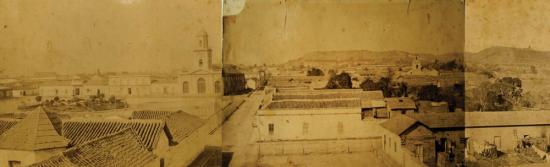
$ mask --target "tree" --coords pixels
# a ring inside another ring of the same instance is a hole
[[[381,90],[378,86],[376,82],[375,82],[369,78],[367,78],[367,79],[363,81],[360,85],[361,88],[365,91],[370,91]]]
[[[377,84],[379,88],[380,91],[381,89],[384,95],[384,97],[391,97],[392,94],[391,89],[391,78],[387,77],[382,77],[377,83]]]
[[[425,85],[421,87],[418,93],[418,98],[421,100],[438,101],[442,101],[442,96],[441,96],[439,88],[435,85],[431,84],[429,85]]]
[[[307,71],[307,76],[324,76],[324,72],[321,70],[317,68],[313,68]]]
[[[41,102],[42,100],[42,96],[36,96],[35,98],[36,102]]]
[[[349,74],[345,72],[340,73],[340,74],[332,76],[325,87],[327,89],[348,89],[352,88],[352,82],[351,78]]]

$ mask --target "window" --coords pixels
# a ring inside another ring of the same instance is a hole
[[[309,124],[306,122],[304,122],[303,125],[303,129],[302,130],[303,134],[308,134],[309,128]]]
[[[339,121],[337,126],[337,130],[339,134],[342,134],[344,130],[343,127],[343,122]]]
[[[423,148],[422,144],[415,144],[415,150],[414,154],[415,152],[415,157],[416,157],[421,160],[423,159]]]
[[[274,131],[274,124],[270,123],[271,124],[268,124],[269,135],[273,135]]]
[[[206,91],[206,84],[204,79],[203,78],[199,78],[197,81],[197,92],[200,94],[204,94]]]
[[[55,89],[55,95],[58,95],[59,91],[58,89]]]
[[[460,143],[464,145],[467,145],[468,138],[460,138]]]
[[[394,152],[396,152],[397,148],[396,142],[394,142]]]
[[[221,85],[220,81],[216,81],[214,85],[216,95],[217,94],[221,92]]]
[[[386,146],[386,135],[384,135],[384,150]]]
[[[21,163],[21,161],[8,161],[8,166],[11,167],[18,167],[22,166]]]
[[[189,91],[189,85],[187,81],[185,81],[182,83],[183,93],[183,94],[187,94]]]
[[[132,89],[130,88],[126,89],[128,90],[128,94],[131,95],[132,93]]]
[[[163,94],[167,94],[168,93],[167,89],[169,89],[167,87],[163,87]]]

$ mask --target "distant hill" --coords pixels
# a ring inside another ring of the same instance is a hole
[[[538,51],[530,49],[521,48],[503,47],[492,47],[483,50],[476,53],[467,53],[465,58],[466,62],[477,63],[502,64],[530,64],[535,65],[548,64],[550,61],[550,52],[546,51]]]
[[[430,54],[412,53],[401,51],[383,51],[379,52],[364,50],[350,50],[346,51],[317,51],[308,53],[301,57],[297,59],[291,60],[288,62],[291,64],[304,64],[327,63],[357,63],[393,65],[397,65],[408,64],[417,56],[421,61],[426,62],[432,62],[436,60],[442,61],[446,61],[456,59],[462,59],[462,55],[457,53],[437,55]]]

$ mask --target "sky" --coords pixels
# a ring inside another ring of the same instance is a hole
[[[73,73],[103,71],[127,71],[131,72],[168,71],[189,67],[193,56],[193,49],[196,49],[197,41],[196,35],[202,30],[206,31],[209,35],[210,46],[213,51],[214,63],[221,64],[221,1],[216,0],[67,0],[0,0],[0,67],[8,74],[31,74],[38,71],[43,72]]]
[[[309,52],[316,51],[355,50],[387,51],[392,50],[398,50],[419,53],[428,53],[439,54],[455,52],[462,52],[464,48],[464,2],[460,0],[412,0],[410,4],[408,0],[279,0],[248,0],[240,13],[225,18],[224,25],[224,62],[234,64],[260,64],[283,63],[291,59],[295,59]]]
[[[469,52],[476,52],[492,46],[498,46],[524,48],[528,48],[545,51],[550,51],[550,4],[548,0],[468,0],[466,4],[466,41],[465,50]]]

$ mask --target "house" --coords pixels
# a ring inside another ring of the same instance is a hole
[[[295,99],[271,101],[264,107],[256,112],[256,121],[260,155],[278,155],[320,153],[334,153],[351,152],[371,150],[378,146],[379,137],[377,137],[372,129],[363,128],[366,123],[361,120],[361,100],[358,98],[340,98],[338,99]]]
[[[138,138],[135,132],[130,128],[126,128],[90,141],[85,142],[66,150],[59,154],[43,161],[30,165],[30,167],[57,167],[61,166],[66,167],[89,166],[116,167],[155,166],[163,166],[163,161],[157,162],[158,157],[144,147]]]
[[[387,121],[381,124],[383,128],[388,130],[390,134],[384,132],[384,147],[389,148],[398,149],[392,147],[390,141],[400,140],[402,148],[410,151],[411,155],[429,166],[453,166],[463,164],[465,159],[465,152],[467,145],[467,138],[465,137],[464,122],[464,113],[430,113],[426,114],[415,114],[405,115],[401,114],[395,115]],[[399,156],[404,153],[396,153],[390,151],[390,155]]]
[[[118,75],[112,75],[108,76],[109,94],[117,96],[121,96],[125,97],[132,96],[145,96],[150,95],[151,81],[151,75],[145,74],[120,74]]]
[[[233,65],[225,65],[223,66],[222,75],[224,83],[224,95],[237,94],[241,94],[246,90],[248,83],[254,81],[254,84],[249,86],[254,86],[254,89],[256,84],[254,80],[247,80],[244,73],[237,69],[237,67]]]
[[[70,80],[54,80],[52,81],[46,81],[40,84],[39,89],[39,94],[44,97],[71,97],[80,95],[80,88],[83,84],[80,82],[74,82]]]
[[[53,113],[48,113],[41,107],[37,107],[35,110],[29,111],[23,119],[0,135],[0,166],[26,166],[49,158],[53,155],[59,153],[67,148],[69,142],[67,139],[60,135],[59,119],[58,121]]]
[[[12,88],[0,86],[0,99],[8,98],[13,97],[12,92]]]
[[[457,164],[463,164],[465,159],[465,151],[467,147],[468,141],[467,137],[465,135],[465,121],[464,112],[454,112],[450,113],[430,113],[412,114],[408,115],[408,116],[417,120],[424,125],[425,125],[432,131],[434,147],[435,147],[435,153],[437,158],[435,162],[440,166],[453,166]]]
[[[383,137],[383,151],[395,159],[399,162],[406,161],[401,159],[402,155],[405,154],[412,157],[422,163],[434,165],[436,160],[434,141],[433,132],[424,124],[416,120],[405,115],[394,115],[388,120],[380,125],[390,133],[382,133]]]
[[[473,147],[474,144],[482,144],[486,142],[495,145],[498,150],[504,152],[510,152],[520,145],[523,138],[528,137],[545,139],[546,141],[550,141],[550,118],[548,115],[550,112],[546,111],[504,111],[502,112],[465,112],[465,136],[468,142],[468,153],[480,152],[482,150],[476,150],[476,147]]]
[[[84,82],[82,87],[81,94],[88,97],[93,95],[96,96],[102,94],[106,95],[111,93],[109,93],[109,89],[108,82],[109,82],[107,78],[98,74],[97,74],[95,75],[94,75]]]
[[[396,97],[394,98],[385,98],[385,100],[387,107],[387,111],[390,118],[394,115],[403,114],[403,115],[407,114],[416,113],[417,111],[416,103],[411,98],[403,97]]]
[[[186,166],[192,163],[207,146],[216,146],[220,143],[213,141],[217,138],[211,133],[217,125],[216,122],[207,121],[181,111],[172,112],[170,111],[136,111],[131,115],[132,120],[163,120],[165,123],[163,129],[168,141],[168,148],[161,149],[157,148],[155,152],[162,160],[165,166]]]

